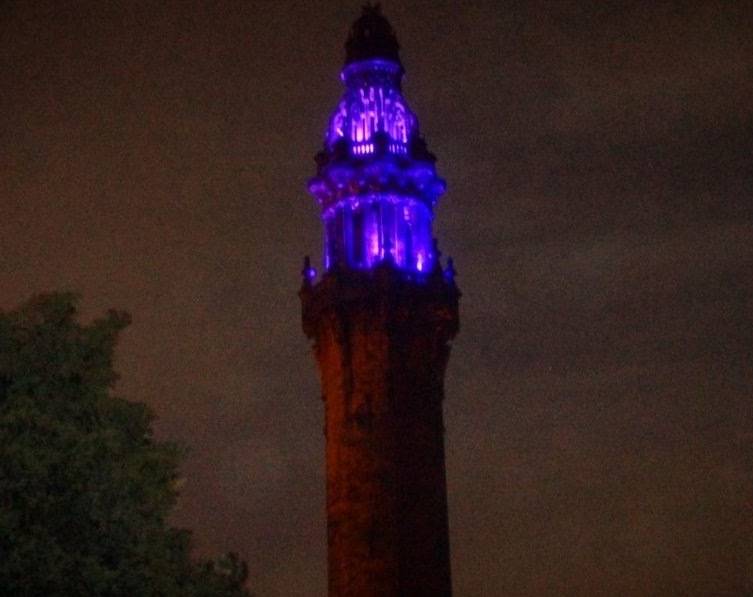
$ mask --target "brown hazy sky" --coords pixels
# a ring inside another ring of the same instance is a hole
[[[461,332],[454,345],[447,380],[446,420],[453,575],[457,597],[598,595],[744,595],[753,589],[753,3],[739,2],[462,2],[383,2],[401,43],[407,75],[405,92],[450,189],[438,208],[436,230],[443,251],[455,257],[462,291]],[[119,393],[155,408],[160,437],[181,441],[191,449],[176,523],[193,528],[197,545],[205,554],[234,549],[250,562],[251,586],[259,597],[322,597],[326,593],[322,407],[313,357],[301,331],[297,293],[302,255],[320,253],[318,210],[305,190],[328,116],[339,96],[343,43],[360,1],[7,1],[0,3],[0,307],[9,308],[37,292],[64,288],[81,291],[85,318],[116,306],[134,315],[118,349]]]

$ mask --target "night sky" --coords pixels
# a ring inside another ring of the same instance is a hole
[[[402,45],[406,96],[450,189],[439,203],[435,231],[445,255],[454,256],[462,291],[461,328],[450,359],[445,403],[452,560],[456,596],[663,595],[742,595],[753,588],[753,4],[740,2],[396,2],[382,3]],[[259,597],[323,597],[326,593],[323,408],[313,356],[300,327],[299,274],[303,255],[321,253],[317,205],[305,190],[328,118],[343,90],[338,77],[347,30],[360,11],[360,2],[4,1],[0,5],[0,308],[11,308],[38,291],[78,290],[85,321],[111,307],[130,311],[134,320],[118,346],[119,394],[152,406],[159,438],[181,441],[191,449],[175,523],[192,528],[200,554],[237,550],[250,564],[251,586]]]

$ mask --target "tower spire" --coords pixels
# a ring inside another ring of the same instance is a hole
[[[400,65],[399,52],[399,45],[395,34],[388,20],[382,15],[380,3],[367,2],[363,7],[361,17],[354,22],[345,45],[346,51],[346,65],[355,62],[378,58],[393,61]]]
[[[401,91],[402,67],[396,35],[378,5],[367,4],[352,26],[346,42],[346,62],[340,75],[346,90],[329,120],[323,149],[317,156],[317,175],[309,181],[308,189],[320,204],[325,232],[324,269],[371,270],[391,253],[396,268],[406,275],[420,278],[432,270],[434,259],[432,236],[433,209],[446,184],[436,173],[433,157],[420,134],[418,120],[409,107]]]

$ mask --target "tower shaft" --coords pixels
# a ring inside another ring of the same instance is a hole
[[[450,596],[451,592],[442,409],[444,372],[449,354],[448,342],[457,330],[457,293],[449,292],[440,275],[437,284],[417,285],[406,281],[386,266],[371,274],[328,275],[315,287],[302,290],[305,331],[314,340],[326,412],[327,501],[329,597]]]

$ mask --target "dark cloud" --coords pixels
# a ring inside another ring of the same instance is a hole
[[[604,2],[416,2],[385,5],[403,46],[407,95],[451,188],[437,211],[437,232],[444,251],[456,257],[463,294],[461,326],[448,371],[446,415],[453,571],[457,595],[745,594],[753,589],[752,475],[753,220],[751,11],[746,3]],[[340,91],[337,75],[347,28],[358,11],[358,3],[226,2],[211,3],[4,3],[0,8],[0,142],[0,270],[4,308],[46,289],[79,289],[86,317],[112,307],[129,309],[135,318],[119,349],[120,393],[149,403],[159,415],[159,434],[188,445],[184,492],[175,522],[192,527],[201,551],[239,550],[248,561],[258,595],[322,595],[326,592],[322,412],[317,373],[299,324],[298,275],[302,254],[320,251],[317,211],[304,189],[330,111]]]

